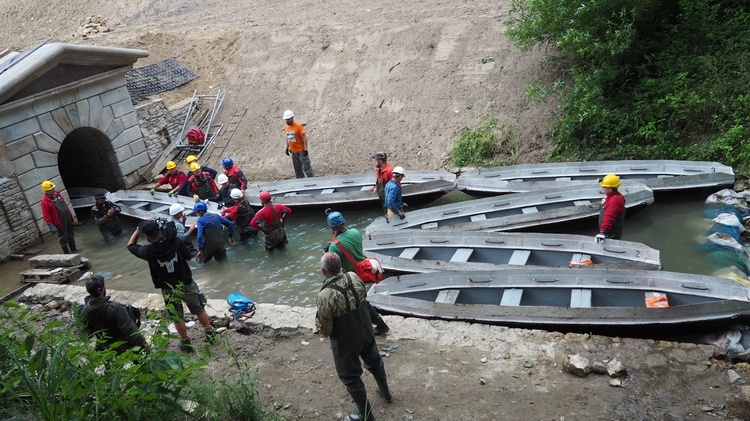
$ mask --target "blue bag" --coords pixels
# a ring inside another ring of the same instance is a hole
[[[238,293],[230,293],[227,298],[227,302],[232,312],[233,319],[237,320],[242,317],[252,317],[255,313],[256,307],[254,302],[250,299]]]

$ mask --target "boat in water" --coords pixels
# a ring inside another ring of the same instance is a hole
[[[642,183],[652,189],[656,194],[677,193],[685,194],[711,192],[734,184],[735,176],[732,168],[716,162],[667,160],[626,160],[617,161],[566,162],[518,165],[471,170],[462,173],[458,178],[458,189],[472,195],[493,195],[525,192],[553,188],[557,185],[575,182],[580,186],[584,182],[592,183],[608,174],[616,174],[623,180],[630,180]]]
[[[555,328],[559,327],[576,328],[586,332],[596,328],[648,327],[657,328],[663,337],[670,336],[675,326],[704,324],[712,326],[735,323],[750,316],[750,288],[729,279],[675,272],[609,269],[605,270],[565,271],[549,268],[525,268],[467,272],[444,272],[391,277],[370,287],[367,300],[382,312],[407,316],[529,327]]]
[[[246,200],[254,207],[262,206],[258,197],[261,190],[268,191],[272,195],[274,202],[286,205],[296,211],[311,211],[332,208],[339,210],[367,207],[380,208],[380,201],[376,192],[370,190],[375,184],[375,174],[350,174],[342,175],[288,180],[250,185],[245,193]],[[408,171],[402,183],[402,193],[404,201],[413,204],[430,202],[454,189],[456,185],[456,175],[446,171]]]
[[[659,251],[640,243],[608,239],[597,244],[593,236],[563,234],[483,232],[477,231],[425,231],[402,230],[398,231],[383,231],[365,235],[363,243],[365,256],[377,258],[385,270],[392,273],[422,273],[442,271],[492,270],[510,266],[573,268],[623,268],[652,270],[661,269],[661,264]]]
[[[366,227],[366,233],[405,229],[481,231],[541,231],[570,230],[596,224],[604,194],[599,186],[590,183],[585,186],[570,185],[549,189],[470,200],[406,212],[406,219],[379,217]],[[653,192],[643,184],[624,182],[620,189],[626,200],[626,216],[632,215],[642,208],[655,202]]]

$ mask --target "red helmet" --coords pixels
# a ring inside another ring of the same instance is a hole
[[[268,191],[262,190],[259,195],[259,200],[260,198],[261,203],[266,203],[271,201],[272,197],[270,193]]]

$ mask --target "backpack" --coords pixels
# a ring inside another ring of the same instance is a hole
[[[249,298],[245,297],[238,293],[231,293],[227,298],[227,302],[232,312],[233,319],[237,320],[242,317],[251,317],[255,314],[256,308],[255,303]]]
[[[205,140],[205,135],[200,129],[194,128],[189,130],[187,134],[187,139],[189,144],[194,145],[203,145]]]

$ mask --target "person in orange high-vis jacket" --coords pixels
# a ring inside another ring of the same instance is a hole
[[[290,110],[286,110],[283,114],[283,119],[286,123],[285,129],[286,139],[286,151],[287,156],[291,155],[296,178],[315,177],[310,161],[307,142],[306,131],[303,125],[294,119],[294,113]]]

